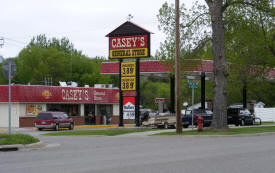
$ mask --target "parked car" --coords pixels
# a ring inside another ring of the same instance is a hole
[[[48,129],[53,129],[57,131],[60,129],[58,128],[68,128],[69,130],[73,130],[74,126],[74,122],[72,118],[69,118],[67,114],[63,112],[40,112],[37,116],[35,122],[35,127],[39,129],[37,130]]]
[[[196,127],[197,125],[197,118],[198,116],[202,116],[204,120],[203,121],[203,126],[206,127],[210,126],[213,118],[213,112],[211,110],[203,109],[194,109],[193,112],[194,112],[193,115],[193,123]],[[182,118],[182,123],[184,128],[188,128],[189,125],[192,125],[192,110],[186,110],[185,113]]]
[[[227,120],[228,124],[235,124],[236,126],[241,125],[253,125],[254,123],[254,119],[252,115],[248,109],[242,108],[228,108],[227,111]]]

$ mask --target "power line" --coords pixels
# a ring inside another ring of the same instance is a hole
[[[7,41],[8,40],[21,44],[27,45],[28,43],[21,41],[13,39],[12,38],[4,37]]]
[[[21,48],[25,46],[22,46],[22,44],[19,44],[15,42],[14,43],[12,42],[7,42],[6,40],[5,44],[8,45],[9,45]]]

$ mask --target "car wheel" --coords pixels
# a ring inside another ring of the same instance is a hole
[[[56,124],[55,129],[55,131],[58,131],[59,130],[59,126],[60,125]]]
[[[164,128],[167,129],[169,128],[167,127],[169,127],[167,122],[164,123]]]
[[[188,128],[189,125],[187,124],[182,126],[185,128]]]
[[[42,131],[42,128],[38,128],[39,131]]]
[[[235,126],[239,126],[239,123],[235,123]]]
[[[69,130],[73,130],[74,128],[74,124],[72,122],[69,127]]]

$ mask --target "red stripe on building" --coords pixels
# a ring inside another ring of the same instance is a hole
[[[17,85],[11,85],[11,102],[24,102],[41,103],[39,102],[46,103],[89,103],[102,104],[107,103],[105,104],[118,103],[119,101],[119,89],[91,88],[69,87],[47,86],[39,86]],[[8,102],[8,86],[0,86],[0,102]]]

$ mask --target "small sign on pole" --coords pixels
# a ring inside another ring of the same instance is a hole
[[[188,87],[191,88],[198,88],[198,82],[188,82]]]

